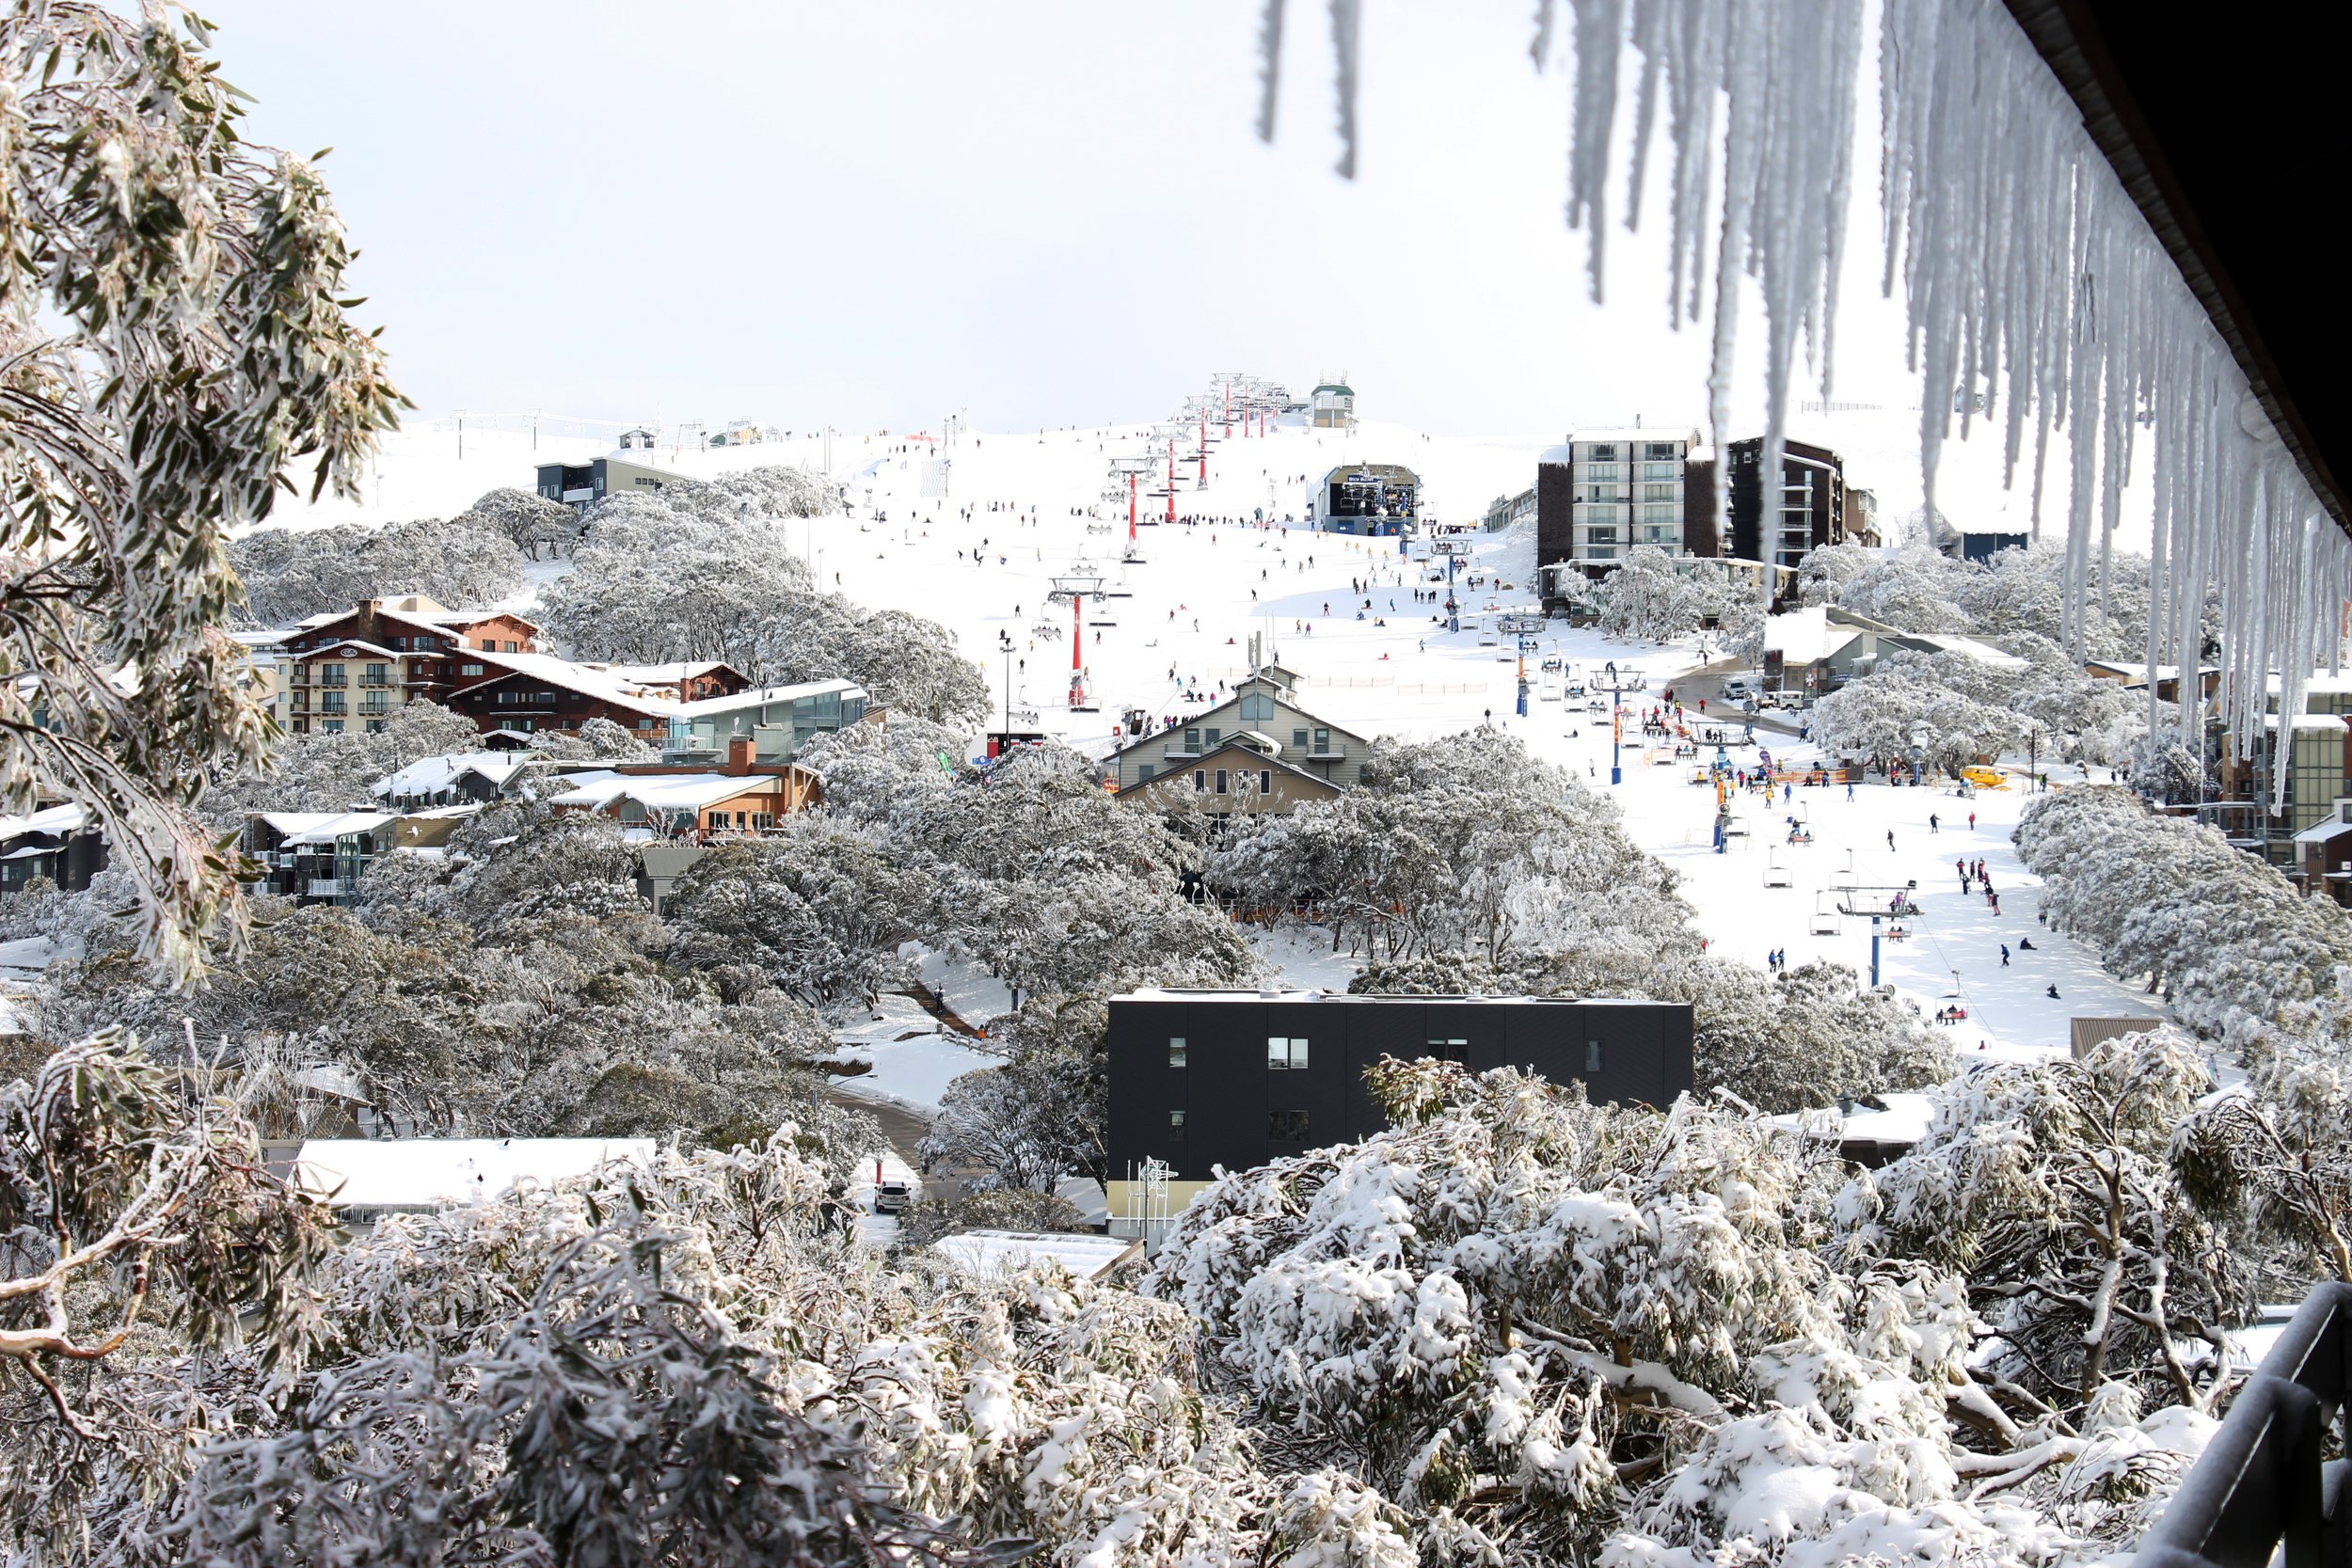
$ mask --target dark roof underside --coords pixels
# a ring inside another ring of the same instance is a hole
[[[2086,127],[2209,314],[2315,493],[2347,532],[2352,532],[2352,452],[2343,372],[2345,313],[2336,300],[2344,262],[2337,237],[2342,194],[2352,181],[2352,150],[2341,103],[2342,58],[2323,12],[2169,13],[2150,10],[2140,0],[2004,0],[2009,9],[2082,112]]]

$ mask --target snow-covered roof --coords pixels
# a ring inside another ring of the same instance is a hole
[[[79,803],[68,802],[40,809],[27,815],[0,816],[0,842],[32,833],[65,835],[79,831],[87,821],[87,811]]]
[[[974,1230],[946,1237],[932,1243],[932,1251],[972,1274],[989,1276],[1015,1274],[1035,1262],[1051,1259],[1080,1279],[1098,1279],[1128,1257],[1140,1255],[1141,1243],[1136,1240],[1084,1233],[1030,1233],[998,1230]]]
[[[584,665],[548,655],[514,653],[491,654],[485,651],[476,655],[483,661],[506,671],[507,675],[492,677],[492,681],[521,675],[647,715],[668,717],[678,713],[682,705],[671,698],[650,692],[610,669]]]
[[[1856,1103],[1851,1110],[1842,1112],[1835,1106],[1772,1117],[1773,1124],[1791,1130],[1830,1128],[1840,1142],[1866,1142],[1885,1145],[1915,1145],[1925,1137],[1934,1112],[1934,1097],[1924,1093],[1886,1093],[1875,1097],[1879,1104]]]
[[[1694,445],[1699,437],[1696,430],[1667,427],[1636,427],[1576,429],[1569,433],[1569,442],[1576,444],[1594,442],[1628,443],[1639,441],[1674,440]]]
[[[495,786],[501,785],[529,765],[531,760],[510,752],[454,752],[422,759],[377,780],[370,788],[377,797],[430,795],[446,788],[467,772],[479,774]]]
[[[674,705],[671,710],[685,718],[714,716],[746,708],[832,693],[866,697],[866,689],[853,681],[836,678],[775,687],[751,688],[733,694],[714,696]]]
[[[1435,1002],[1472,1002],[1482,1006],[1492,1006],[1575,1007],[1588,1006],[1674,1006],[1643,998],[1613,997],[1502,996],[1459,996],[1416,993],[1356,993],[1315,989],[1228,990],[1170,987],[1143,987],[1111,997],[1112,1003],[1130,1001],[1260,1005],[1270,1002],[1307,1002],[1344,1005],[1429,1004]]]
[[[279,832],[284,843],[330,843],[342,835],[369,832],[392,820],[391,814],[370,811],[347,811],[320,813],[263,813],[261,819]]]
[[[1941,651],[1959,654],[1984,664],[2006,669],[2024,669],[2027,663],[2025,659],[1977,639],[1947,634],[1900,633],[1906,638],[1928,644]]]
[[[628,774],[601,768],[570,776],[571,789],[549,800],[551,805],[582,807],[600,812],[627,798],[652,811],[700,810],[746,793],[771,791],[780,780],[772,773],[739,774],[702,772],[680,774]]]
[[[324,644],[320,648],[291,656],[297,659],[309,659],[340,657],[354,651],[389,659],[400,658],[405,656],[378,644],[357,639],[342,639]]]
[[[1540,465],[1569,465],[1573,460],[1572,447],[1565,444],[1549,447],[1540,453],[1537,460]]]
[[[1832,642],[1826,607],[1816,606],[1769,617],[1765,626],[1764,649],[1781,652],[1787,664],[1809,665],[1826,657],[1833,645],[1840,645],[1856,634],[1850,628],[1840,628],[1840,635]]]
[[[614,665],[608,668],[619,679],[648,684],[673,683],[732,668],[722,660],[681,661],[646,665]]]
[[[2344,732],[2347,727],[2346,720],[2343,716],[2323,714],[2306,714],[2294,717],[2289,727],[2297,732],[2312,731],[2328,731]],[[2279,726],[2280,715],[2272,714],[2264,716],[2265,729],[2275,731]]]
[[[2352,823],[2333,818],[2329,818],[2294,834],[2294,841],[2300,844],[2314,844],[2325,843],[2352,832]]]
[[[335,1207],[417,1210],[496,1199],[525,1180],[548,1183],[585,1174],[609,1162],[624,1159],[649,1164],[656,1151],[655,1139],[540,1138],[477,1139],[307,1139],[296,1155],[294,1182],[328,1198]]]

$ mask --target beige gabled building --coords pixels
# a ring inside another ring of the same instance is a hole
[[[1343,792],[1339,785],[1260,750],[1257,741],[1244,737],[1229,740],[1193,761],[1188,767],[1155,775],[1151,781],[1121,787],[1119,798],[1161,810],[1180,810],[1196,807],[1212,816],[1227,819],[1265,815],[1288,815],[1302,803],[1332,800]]]
[[[1121,791],[1174,774],[1188,775],[1212,753],[1230,741],[1241,741],[1262,757],[1277,760],[1313,778],[1343,788],[1359,784],[1372,744],[1366,737],[1332,724],[1298,705],[1294,695],[1296,676],[1279,665],[1268,665],[1237,685],[1227,700],[1129,744],[1110,758],[1116,788]]]

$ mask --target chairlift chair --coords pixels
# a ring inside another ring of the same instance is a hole
[[[1793,878],[1791,870],[1781,863],[1776,846],[1769,851],[1767,865],[1763,872],[1763,886],[1770,888],[1793,886]]]
[[[1830,906],[1828,893],[1817,894],[1816,907],[1808,926],[1809,934],[1820,936],[1837,936],[1842,929],[1839,911]]]

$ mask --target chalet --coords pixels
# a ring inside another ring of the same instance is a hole
[[[87,890],[92,877],[107,865],[106,839],[81,804],[66,803],[42,808],[23,816],[0,816],[0,892],[18,892],[34,878],[46,878],[64,892]]]
[[[485,733],[505,730],[534,734],[549,731],[575,733],[591,719],[605,718],[655,745],[666,736],[680,704],[649,686],[631,681],[612,668],[580,664],[543,654],[502,654],[484,657],[485,675],[449,695],[446,705],[475,721]]]
[[[1762,670],[1764,689],[1823,693],[1876,668],[1883,657],[1899,651],[1925,655],[1957,653],[1987,665],[2012,670],[2022,669],[2026,661],[1982,641],[1955,635],[1908,632],[1836,606],[1815,606],[1767,618]]]
[[[466,804],[401,813],[358,809],[339,812],[254,813],[247,817],[241,843],[242,852],[262,870],[258,890],[303,903],[348,904],[356,895],[358,881],[376,860],[398,849],[437,849],[445,846],[458,825],[479,807]]]
[[[280,715],[290,730],[337,733],[353,724],[379,730],[394,708],[421,699],[448,704],[454,691],[497,673],[484,655],[528,655],[537,646],[538,626],[510,612],[451,610],[420,594],[365,601],[347,610],[318,615],[284,631],[273,652]]]
[[[1187,773],[1231,738],[1242,738],[1261,756],[1279,760],[1328,784],[1346,787],[1359,782],[1371,744],[1365,737],[1329,723],[1297,705],[1294,697],[1296,676],[1279,665],[1268,665],[1236,684],[1229,699],[1120,749],[1110,760],[1116,788],[1122,790],[1179,772]]]
[[[532,768],[535,759],[513,751],[484,751],[422,758],[372,784],[371,794],[390,807],[411,809],[483,803],[511,796]]]
[[[717,771],[674,766],[632,764],[575,773],[568,778],[569,788],[548,800],[557,811],[584,811],[611,816],[620,823],[626,834],[652,839],[706,840],[721,836],[759,833],[771,830],[782,817],[807,808],[819,798],[816,774],[794,763],[755,763],[752,737],[743,735],[730,740],[724,768]]]
[[[1339,784],[1277,756],[1266,737],[1245,732],[1226,740],[1187,766],[1159,773],[1148,781],[1122,786],[1119,798],[1163,811],[1196,806],[1218,819],[1290,814],[1301,803],[1334,800],[1343,792]]]
[[[747,736],[753,743],[754,761],[764,765],[788,762],[815,736],[857,723],[867,716],[872,699],[863,687],[842,678],[768,688],[745,688],[680,704],[672,712],[663,751],[666,759],[681,762],[714,761],[727,753],[734,739]]]

